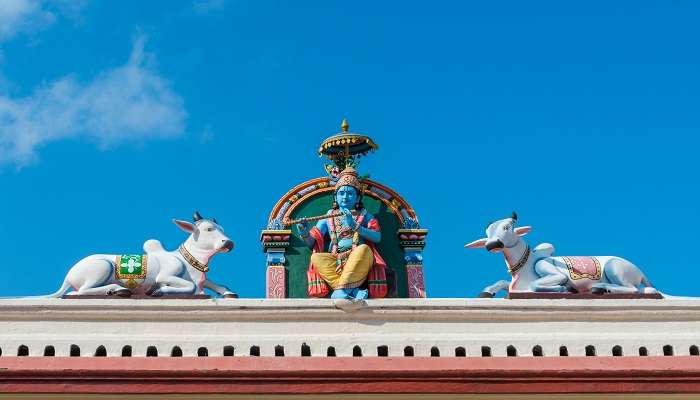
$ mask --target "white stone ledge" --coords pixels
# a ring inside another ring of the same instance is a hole
[[[700,320],[700,300],[635,299],[631,300],[581,299],[570,300],[562,299],[392,299],[370,300],[359,310],[352,312],[345,311],[335,306],[331,299],[215,299],[4,299],[0,300],[0,320],[33,320],[39,316],[43,319],[84,318],[88,319],[131,320],[150,319],[156,315],[159,320],[176,319],[216,320],[227,319],[271,319],[279,320],[296,319],[300,316],[313,319],[354,320],[358,319],[401,320],[417,318],[421,320],[461,320],[465,318],[477,320],[568,320],[572,318],[584,321],[607,321],[642,320],[649,321]]]
[[[3,356],[16,356],[19,346],[28,346],[30,356],[42,356],[46,346],[54,346],[57,356],[68,356],[72,344],[80,347],[82,356],[92,356],[98,346],[105,346],[108,356],[120,356],[123,346],[131,345],[133,356],[145,356],[148,346],[156,346],[159,356],[169,356],[173,346],[181,347],[184,356],[196,356],[199,348],[206,347],[210,356],[221,356],[224,346],[234,346],[236,356],[249,356],[251,346],[259,346],[261,356],[275,356],[275,346],[283,346],[285,356],[300,356],[302,343],[311,347],[311,356],[326,356],[328,347],[334,347],[338,356],[352,356],[354,346],[360,346],[363,356],[377,356],[377,346],[388,346],[388,356],[403,356],[405,347],[413,347],[415,356],[429,356],[434,347],[444,356],[455,356],[455,349],[461,346],[469,357],[482,356],[482,347],[490,347],[492,356],[505,356],[509,345],[515,347],[519,356],[532,355],[533,346],[541,346],[545,356],[559,356],[560,347],[565,346],[570,356],[586,355],[585,346],[594,346],[598,356],[612,356],[612,346],[621,346],[625,355],[638,355],[639,347],[646,347],[650,356],[664,354],[663,346],[672,346],[674,355],[688,355],[690,346],[700,346],[700,300],[672,300],[636,299],[632,300],[448,299],[398,299],[370,300],[364,308],[356,312],[347,312],[335,307],[331,300],[319,299],[177,299],[2,299],[0,303],[0,347]]]

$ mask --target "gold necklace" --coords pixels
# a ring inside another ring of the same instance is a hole
[[[202,263],[189,253],[182,244],[179,248],[179,252],[183,257],[191,266],[200,271],[205,273],[208,272],[209,268],[207,264]]]
[[[526,245],[526,249],[524,253],[521,257],[519,261],[513,266],[507,265],[508,267],[508,272],[512,275],[518,272],[525,264],[528,260],[531,252],[530,251],[529,245]]]

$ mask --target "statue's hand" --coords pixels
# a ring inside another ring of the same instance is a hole
[[[343,212],[345,220],[345,225],[350,228],[354,228],[356,226],[356,222],[353,217],[350,209],[342,209],[341,211]]]
[[[308,222],[301,222],[296,225],[298,231],[301,237],[308,237],[309,233],[308,234],[309,230]]]
[[[341,274],[343,270],[343,266],[344,265],[341,264],[337,265],[335,270],[337,274]]]

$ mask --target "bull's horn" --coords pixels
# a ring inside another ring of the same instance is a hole
[[[518,217],[516,212],[514,211],[513,210],[511,218],[515,221],[517,221]]]
[[[198,211],[195,211],[193,215],[193,219],[195,223],[196,222],[202,219],[202,217]]]
[[[217,224],[218,224],[217,220],[215,219],[217,218],[212,218],[212,221]]]

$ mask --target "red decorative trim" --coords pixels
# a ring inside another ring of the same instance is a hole
[[[386,204],[396,215],[402,224],[405,219],[399,209],[404,209],[410,217],[418,221],[418,219],[412,207],[397,193],[391,189],[368,178],[362,183],[368,187],[375,187],[390,195],[394,201],[398,202],[399,207],[388,200],[374,193],[369,190],[365,190],[363,194],[374,198]],[[322,182],[328,182],[329,178],[316,178],[300,184],[296,186],[279,199],[273,208],[267,220],[271,221],[278,216],[280,210],[291,197],[302,190]],[[305,194],[300,198],[295,199],[284,214],[283,218],[288,218],[296,207],[308,199],[321,193],[334,190],[333,186],[326,187],[317,189]]]
[[[266,298],[286,298],[286,274],[284,266],[268,266],[266,276]]]
[[[406,268],[407,273],[408,293],[408,298],[426,298],[423,269],[422,265],[407,265]]]
[[[273,208],[268,218],[268,221],[272,221],[278,214],[280,209],[289,198],[289,197],[305,188],[316,184],[324,181],[328,181],[328,178],[316,178],[302,183],[289,190],[284,196],[280,198]]]
[[[290,205],[283,215],[283,220],[289,220],[295,209],[309,199],[325,192],[332,192],[336,189],[333,187],[327,187],[323,188],[320,188],[306,194]],[[363,196],[371,197],[385,204],[399,220],[400,224],[404,224],[404,216],[397,207],[388,200],[371,191],[364,191]]]
[[[106,393],[204,393],[271,393],[301,394],[306,393],[591,393],[700,393],[700,357],[678,356],[672,357],[449,357],[362,357],[327,358],[305,357],[227,357],[139,358],[1,357],[0,362],[0,393]]]

